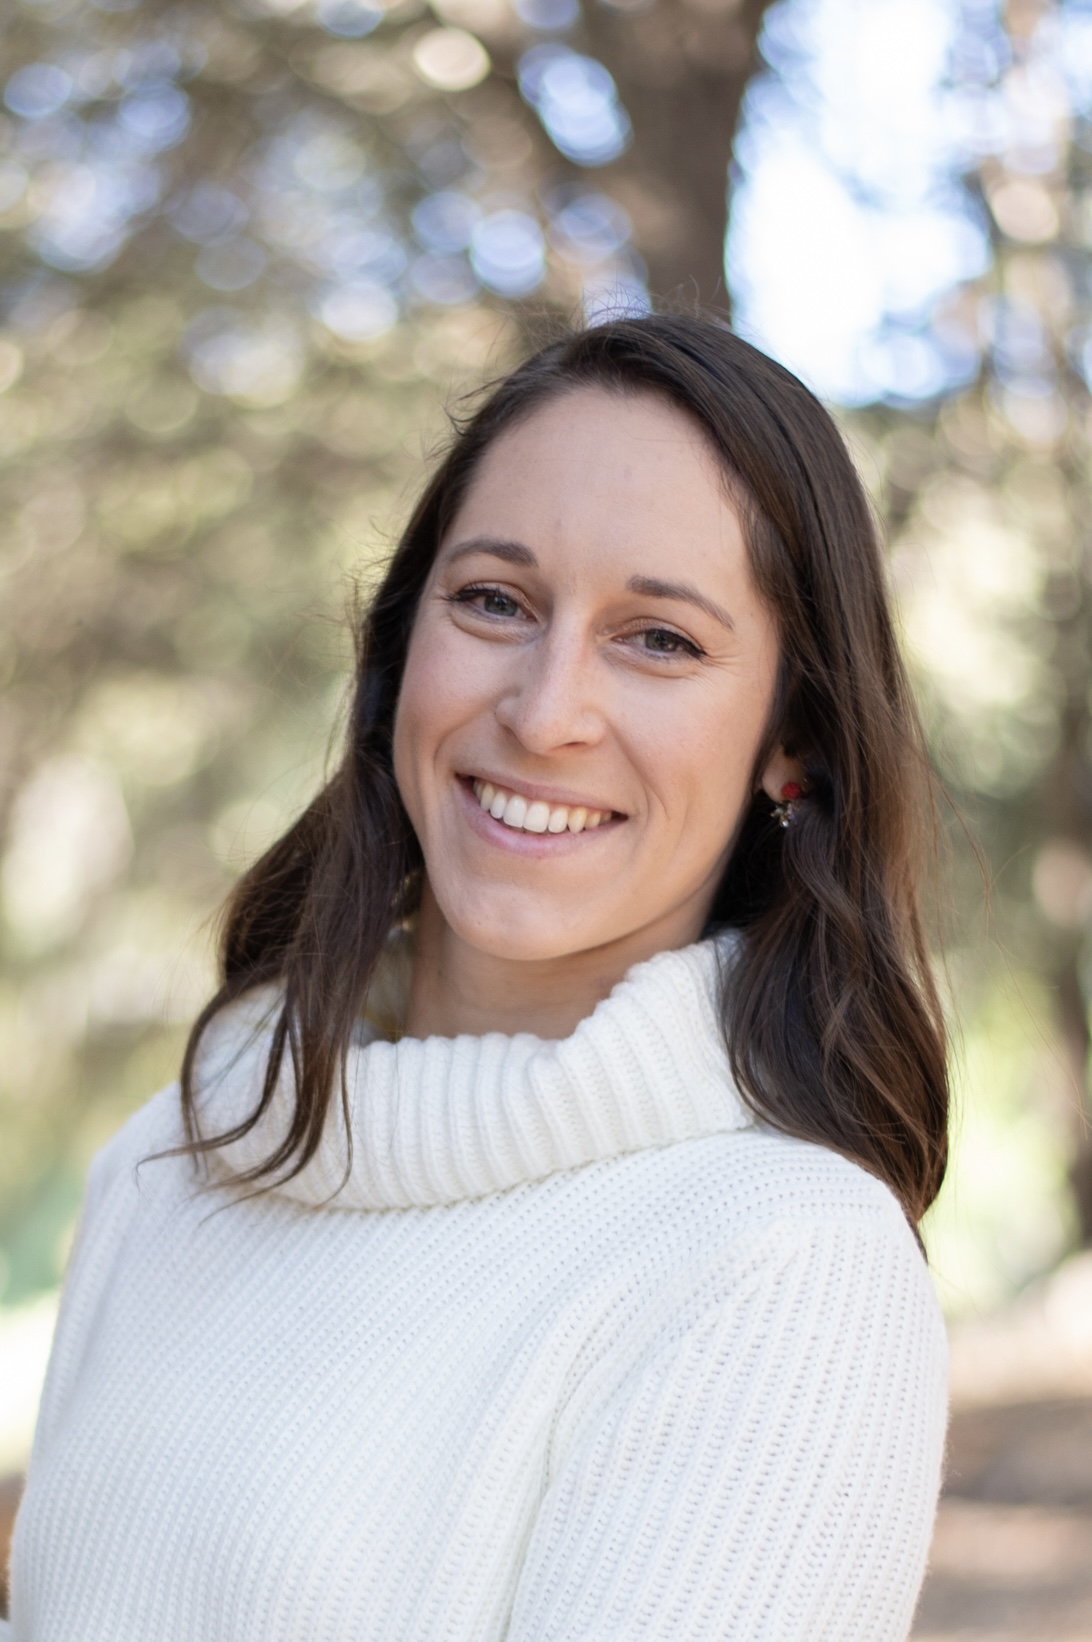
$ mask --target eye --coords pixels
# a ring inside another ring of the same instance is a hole
[[[519,607],[516,602],[510,595],[495,589],[486,589],[476,596],[480,601],[480,608],[488,614],[499,616],[512,616],[518,614]]]
[[[635,635],[644,650],[664,656],[684,655],[699,659],[705,654],[701,648],[674,630],[662,628],[645,628]]]
[[[461,605],[471,606],[492,617],[509,618],[520,615],[520,606],[515,598],[500,588],[487,586],[469,586],[452,595],[452,602]]]

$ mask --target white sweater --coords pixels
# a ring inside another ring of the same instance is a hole
[[[177,1090],[163,1091],[96,1158],[68,1279],[13,1551],[14,1642],[833,1642],[902,1642],[910,1626],[933,1521],[945,1427],[945,1337],[926,1266],[891,1192],[856,1165],[756,1124],[732,1085],[716,1022],[716,950],[707,943],[640,964],[566,1041],[528,1036],[361,1042],[350,1060],[351,1168],[339,1120],[302,1176],[259,1198],[196,1191],[188,1160],[140,1161],[180,1138]],[[267,994],[218,1025],[204,1066],[210,1124],[222,1124],[252,1108]],[[285,1113],[283,1102],[219,1164],[220,1173],[267,1153]]]

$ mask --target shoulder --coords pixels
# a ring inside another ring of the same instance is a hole
[[[917,1235],[892,1189],[859,1164],[828,1148],[758,1126],[747,1135],[731,1177],[736,1199],[731,1216],[736,1237],[776,1269],[787,1264],[804,1273],[813,1292],[825,1291],[835,1308],[858,1316],[862,1327],[870,1330],[896,1309],[913,1314],[942,1357],[946,1354],[944,1325],[928,1265]]]
[[[173,1197],[191,1177],[193,1166],[188,1156],[172,1155],[185,1141],[179,1085],[175,1082],[160,1090],[126,1120],[93,1157],[89,1166],[75,1244],[66,1279],[67,1287],[85,1280],[89,1271],[110,1262],[141,1207],[163,1200],[165,1190]]]
[[[87,1198],[89,1205],[131,1181],[143,1161],[168,1151],[184,1142],[179,1084],[174,1082],[161,1089],[131,1115],[93,1157],[87,1176]]]
[[[868,1325],[892,1307],[910,1307],[944,1355],[944,1328],[932,1279],[920,1243],[892,1188],[857,1163],[828,1148],[756,1125],[702,1158],[694,1158],[695,1189],[709,1217],[711,1234],[737,1267],[744,1249],[750,1252],[744,1264],[774,1283],[787,1265],[809,1273],[809,1282],[844,1296],[847,1305],[859,1298],[862,1321]]]
[[[282,998],[278,988],[262,986],[223,1008],[209,1023],[200,1039],[195,1070],[195,1090],[201,1115],[215,1131],[247,1113],[261,1085],[261,1071],[269,1045],[269,1030]],[[186,1141],[180,1089],[177,1080],[154,1094],[124,1122],[93,1158],[88,1175],[88,1198],[132,1178],[142,1162],[180,1146]]]
[[[867,1425],[884,1406],[899,1408],[936,1458],[943,1440],[947,1400],[947,1344],[944,1323],[926,1260],[899,1203],[886,1185],[838,1153],[759,1127],[685,1142],[648,1154],[629,1200],[640,1206],[625,1217],[609,1204],[611,1222],[626,1229],[612,1248],[609,1232],[596,1243],[603,1272],[603,1317],[574,1371],[557,1438],[562,1447],[618,1400],[689,1384],[698,1364],[713,1406],[775,1404],[825,1418],[823,1399],[840,1398]]]
[[[202,1130],[213,1135],[249,1116],[260,1096],[271,1027],[281,1003],[280,988],[266,986],[252,991],[222,1009],[209,1023],[201,1037],[195,1065],[194,1089]],[[186,1143],[180,1087],[177,1080],[158,1092],[129,1117],[93,1158],[88,1174],[86,1204],[90,1211],[102,1197],[158,1174],[162,1177],[168,1154]],[[188,1178],[194,1166],[187,1157],[175,1157],[175,1174],[185,1168]],[[143,1163],[156,1163],[156,1170],[143,1171]]]
[[[847,1235],[858,1234],[892,1243],[912,1252],[917,1265],[924,1266],[917,1239],[899,1199],[885,1182],[854,1161],[828,1147],[786,1135],[759,1123],[738,1136],[738,1145],[723,1149],[723,1178],[732,1182],[730,1214],[737,1227],[742,1220],[755,1230],[777,1226],[788,1239],[809,1238],[816,1233],[841,1228]],[[707,1182],[712,1187],[717,1161],[711,1157],[703,1161]],[[728,1207],[722,1194],[721,1213]]]
[[[280,992],[272,988],[257,989],[218,1012],[200,1039],[194,1078],[196,1102],[203,1132],[213,1135],[249,1115],[260,1096],[271,1022],[280,1003]],[[85,1198],[85,1220],[103,1200],[168,1173],[185,1171],[188,1180],[194,1169],[189,1156],[168,1156],[187,1142],[179,1082],[175,1081],[155,1093],[131,1115],[93,1157],[88,1171]]]
[[[947,1346],[943,1321],[926,1258],[896,1197],[882,1181],[834,1151],[757,1126],[657,1148],[623,1160],[586,1187],[598,1200],[594,1215],[581,1216],[577,1204],[562,1203],[569,1225],[585,1220],[595,1233],[585,1238],[596,1268],[592,1289],[605,1294],[609,1319],[597,1339],[615,1354],[619,1372],[672,1351],[693,1331],[711,1323],[755,1331],[753,1341],[779,1339],[789,1356],[792,1339],[870,1341],[866,1355],[887,1358],[897,1380],[903,1340],[914,1339],[913,1357],[938,1396],[946,1375]]]
[[[698,1240],[703,1247],[731,1253],[749,1245],[781,1245],[808,1241],[818,1234],[836,1231],[890,1242],[912,1254],[918,1266],[924,1266],[917,1239],[892,1189],[861,1166],[829,1148],[783,1134],[760,1122],[743,1128],[716,1133],[652,1150],[626,1161],[625,1170],[633,1170],[633,1180],[618,1179],[619,1191],[647,1208],[651,1227],[658,1224],[667,1236]]]
[[[947,1334],[929,1268],[917,1238],[892,1190],[862,1167],[829,1149],[759,1126],[671,1146],[649,1156],[646,1178],[632,1183],[640,1188],[618,1264],[629,1271],[643,1300],[626,1351],[658,1353],[716,1317],[755,1334],[754,1340],[782,1340],[781,1352],[793,1356],[792,1340],[809,1340],[812,1353],[843,1345],[897,1385],[907,1371],[929,1389],[928,1398],[943,1402],[947,1371]]]

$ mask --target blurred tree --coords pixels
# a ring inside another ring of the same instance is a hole
[[[992,860],[995,893],[990,931],[978,916],[982,887],[970,853],[957,847],[956,891],[945,910],[965,1099],[944,1236],[977,1220],[977,1277],[960,1296],[958,1275],[947,1291],[956,1304],[1000,1298],[1061,1254],[1075,1233],[1092,1242],[1092,1146],[1088,1029],[1092,971],[1092,731],[1089,719],[1092,577],[1089,520],[1092,358],[1092,4],[1087,0],[783,0],[766,14],[759,46],[767,69],[749,83],[739,135],[728,263],[737,321],[839,405],[884,519],[937,764]],[[1073,1193],[1063,1190],[1068,1155]]]
[[[1081,1240],[1092,1244],[1092,1101],[1089,1024],[1092,909],[1092,533],[1092,402],[1092,297],[1088,253],[1092,235],[1092,7],[1053,0],[1010,0],[998,23],[980,8],[969,8],[963,40],[965,117],[979,148],[965,178],[990,228],[992,271],[978,293],[977,329],[982,349],[980,374],[971,391],[941,405],[936,425],[943,468],[912,489],[951,509],[955,533],[981,520],[993,534],[991,553],[998,637],[1007,653],[977,660],[991,677],[992,713],[949,718],[942,731],[950,771],[976,806],[994,857],[1002,933],[1007,946],[1040,972],[1051,991],[1069,1088],[1073,1155],[1071,1177]],[[992,715],[992,747],[982,744]],[[997,499],[983,510],[984,491]]]
[[[638,245],[648,267],[650,287],[660,298],[680,289],[705,303],[724,305],[724,222],[725,180],[744,87],[753,69],[755,38],[769,0],[659,0],[658,5],[589,5],[586,13],[588,38],[593,54],[611,69],[632,119],[636,138],[630,151],[617,162],[609,186],[616,198],[632,200]]]
[[[1006,6],[964,4],[949,79],[947,113],[960,131],[969,211],[990,235],[991,261],[986,276],[948,295],[927,322],[975,364],[966,383],[939,392],[890,391],[886,405],[857,414],[876,443],[910,635],[921,661],[934,741],[943,774],[990,851],[995,879],[994,917],[1004,962],[1042,979],[1053,1002],[1071,1144],[1071,1182],[1080,1239],[1092,1244],[1092,1099],[1089,1016],[1092,993],[1092,555],[1092,279],[1089,272],[1092,221],[1092,8],[1082,0],[1010,0]]]
[[[343,581],[381,562],[445,400],[509,361],[538,314],[643,309],[649,289],[722,301],[726,176],[733,131],[766,0],[432,0],[240,0],[218,5],[150,0],[15,0],[0,13],[3,95],[0,117],[0,771],[0,1038],[0,1231],[9,1301],[56,1281],[87,1155],[155,1084],[173,1077],[185,1023],[210,983],[205,941],[194,933],[240,865],[280,828],[320,774],[345,674],[342,625],[324,618]]]

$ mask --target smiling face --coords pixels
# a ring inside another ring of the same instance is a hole
[[[456,944],[504,960],[560,960],[595,950],[618,954],[620,972],[634,961],[699,937],[740,818],[751,800],[755,756],[770,712],[778,664],[776,623],[753,585],[741,521],[703,434],[683,413],[649,393],[626,397],[587,387],[550,402],[490,445],[439,551],[415,618],[393,733],[395,776],[426,863],[427,893]],[[777,753],[761,782],[774,795],[799,772]]]

